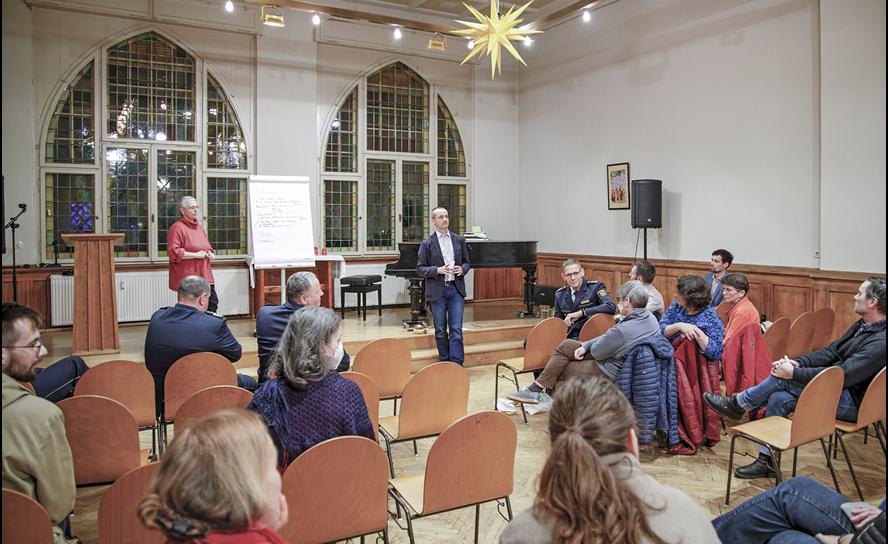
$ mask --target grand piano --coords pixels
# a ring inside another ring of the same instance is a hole
[[[536,280],[537,262],[537,241],[493,241],[477,239],[466,239],[469,255],[469,261],[472,269],[483,268],[522,268],[525,273],[524,294],[523,299],[527,310],[519,312],[517,317],[534,316],[533,291]],[[399,244],[400,257],[398,261],[387,265],[384,274],[404,278],[409,281],[408,289],[411,302],[411,318],[404,321],[405,328],[425,323],[421,317],[425,315],[423,278],[419,277],[416,272],[420,242],[405,242]]]

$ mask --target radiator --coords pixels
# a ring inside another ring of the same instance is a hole
[[[119,322],[147,321],[158,308],[176,304],[176,294],[168,288],[168,271],[150,271],[148,272],[119,272],[115,274],[115,288]],[[219,313],[226,315],[249,314],[249,300],[248,271],[244,269],[232,269],[214,270],[215,286],[220,302]],[[73,307],[73,276],[51,275],[50,279],[52,322],[52,326],[61,326],[72,325]]]
[[[405,304],[410,304],[408,288],[409,283],[405,278],[385,275],[384,271],[386,264],[357,264],[347,263],[345,271],[345,275],[382,275],[382,305]],[[469,274],[465,277],[467,295],[467,299],[473,299],[473,271],[470,270]],[[339,278],[334,281],[335,295],[335,307],[340,308],[342,304]],[[346,308],[353,308],[357,306],[358,294],[346,293]],[[368,306],[376,305],[376,293],[369,293],[367,297]]]

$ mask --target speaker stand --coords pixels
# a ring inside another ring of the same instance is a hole
[[[647,261],[647,229],[645,226],[643,229],[643,259]]]

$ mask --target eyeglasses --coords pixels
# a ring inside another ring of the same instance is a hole
[[[2,347],[6,349],[33,349],[37,351],[44,347],[41,341],[37,340],[36,344],[30,345],[3,345]]]

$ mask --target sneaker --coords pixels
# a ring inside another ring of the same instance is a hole
[[[506,396],[509,399],[516,402],[530,404],[539,404],[541,392],[534,392],[527,388],[521,390]]]
[[[735,396],[730,396],[718,395],[707,392],[703,392],[703,399],[706,405],[721,416],[734,420],[740,420],[745,413],[745,411],[739,404]]]
[[[776,477],[776,472],[773,466],[770,456],[759,452],[759,457],[751,464],[735,469],[734,476],[740,479],[772,478]]]

